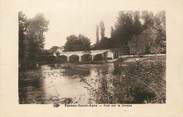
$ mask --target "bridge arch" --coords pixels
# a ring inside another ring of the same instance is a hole
[[[93,60],[95,61],[99,61],[104,60],[104,58],[103,54],[96,54],[95,56],[94,54]]]
[[[62,55],[58,56],[58,61],[62,63],[68,62],[67,61],[67,56],[65,55]]]
[[[88,62],[92,61],[92,55],[90,54],[85,54],[81,56],[81,61],[84,62]]]
[[[74,63],[79,63],[79,56],[77,55],[72,55],[70,56],[69,57],[69,62]]]

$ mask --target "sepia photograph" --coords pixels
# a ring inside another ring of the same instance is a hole
[[[138,10],[120,10],[115,12],[103,11],[94,12],[94,11],[83,12],[75,11],[64,11],[61,7],[59,12],[53,13],[49,11],[42,12],[36,11],[34,13],[27,11],[24,12],[23,10],[18,12],[18,56],[19,54],[18,63],[18,84],[19,104],[54,104],[54,106],[58,106],[61,104],[147,104],[151,103],[162,104],[166,103],[166,14],[165,10],[160,11]]]
[[[0,0],[0,109],[0,117],[74,117],[103,117],[167,117],[183,117],[183,60],[182,62],[183,54],[183,32],[182,28],[183,24],[183,0],[100,0]]]

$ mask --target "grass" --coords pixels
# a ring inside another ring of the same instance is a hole
[[[165,75],[166,64],[165,60],[166,60],[165,56],[153,56],[155,57],[139,58],[137,62],[136,60],[129,62],[125,62],[124,60],[123,64],[127,64],[124,66],[120,66],[121,71],[120,77],[115,79],[113,83],[115,84],[113,85],[117,87],[115,92],[120,92],[121,95],[124,95],[122,96],[117,96],[120,94],[115,94],[117,98],[118,102],[131,103],[165,103],[166,99],[166,93],[165,86],[166,88]]]
[[[123,60],[118,61],[118,62],[115,66],[114,72],[112,73],[116,76],[111,79],[112,83],[112,91],[106,90],[108,89],[111,82],[107,82],[101,81],[103,82],[100,88],[103,91],[98,91],[100,92],[99,101],[101,103],[131,103],[139,104],[146,103],[165,103],[166,101],[166,80],[165,82],[166,57],[164,56],[152,56],[154,57],[136,58],[131,58]]]

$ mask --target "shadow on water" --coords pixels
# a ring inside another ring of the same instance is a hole
[[[90,69],[87,67],[83,65],[73,64],[49,64],[51,65],[47,65],[52,69],[50,70],[59,69],[64,69],[62,73],[63,73],[64,76],[71,76],[75,75],[84,76],[89,76],[90,74]]]
[[[35,73],[36,72],[34,72],[30,70],[30,71],[26,73],[24,72],[20,72],[19,75],[19,103],[22,104],[37,103],[42,104],[46,103],[44,101],[44,92],[42,84],[42,79],[40,79],[41,75],[41,72],[40,71]]]
[[[86,104],[95,103],[99,104],[132,103],[159,103],[163,99],[162,103],[164,103],[165,95],[165,80],[162,75],[165,74],[165,65],[156,61],[148,62],[150,61],[140,62],[133,62],[116,61],[118,62],[103,64],[83,64],[85,65],[77,64],[53,64],[40,66],[40,68],[33,70],[21,72],[19,74],[19,101],[21,104],[38,103],[40,104],[45,103],[53,103],[56,108],[60,103]]]
[[[65,67],[65,72],[64,70],[63,75],[70,76],[76,75],[83,76],[89,76],[90,75],[90,71],[88,68],[76,67],[72,66],[74,67],[72,67],[68,66],[70,67]]]

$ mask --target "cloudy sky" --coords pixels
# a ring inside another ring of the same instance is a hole
[[[111,26],[113,26],[116,21],[118,14],[119,11],[124,9],[127,10],[131,9],[138,10],[140,9],[137,6],[135,1],[129,4],[127,4],[121,0],[108,0],[110,1],[104,0],[52,0],[20,0],[18,10],[24,12],[27,16],[28,17],[32,17],[36,14],[39,13],[43,13],[46,19],[50,20],[49,27],[49,31],[47,32],[46,33],[45,48],[49,48],[54,45],[58,46],[62,46],[64,45],[66,41],[66,37],[72,34],[82,34],[90,38],[92,43],[95,43],[96,39],[96,25],[102,20],[103,20],[105,25],[106,31],[105,30],[106,36],[110,37],[110,34]],[[148,6],[144,9],[149,9]],[[152,7],[155,8],[157,7]]]

